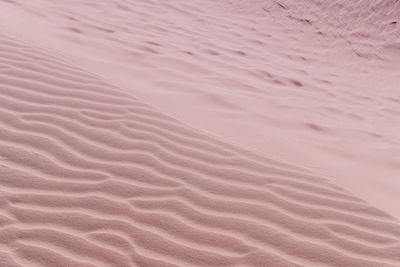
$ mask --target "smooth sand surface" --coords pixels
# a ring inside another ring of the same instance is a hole
[[[101,1],[79,0],[0,0],[0,267],[25,266],[116,266],[378,266],[400,266],[400,63],[400,2],[392,0],[336,1],[202,0],[125,0]]]

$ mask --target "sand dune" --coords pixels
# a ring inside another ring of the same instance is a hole
[[[351,124],[359,116],[368,117],[369,113],[358,113],[369,104],[371,113],[377,112],[383,107],[361,102],[367,94],[374,101],[392,101],[389,109],[396,110],[397,100],[385,99],[393,89],[395,56],[388,57],[396,50],[392,20],[398,13],[398,4],[390,1],[358,1],[351,7],[362,12],[348,15],[343,2],[304,1],[291,13],[284,32],[275,39],[249,26],[260,18],[276,22],[268,27],[272,34],[281,29],[276,19],[293,6],[290,1],[74,1],[58,1],[36,0],[27,2],[1,1],[0,9],[5,18],[0,27],[0,266],[318,266],[400,266],[400,226],[395,207],[383,205],[397,196],[389,190],[371,194],[373,181],[361,177],[371,166],[357,172],[345,167],[335,173],[334,168],[347,160],[357,167],[369,161],[361,157],[361,152],[347,151],[345,146],[331,152],[344,137],[353,142],[351,149],[361,148],[379,133],[393,151],[398,137],[393,129],[380,133],[367,122]],[[333,44],[323,56],[321,51],[312,54],[314,44],[305,29],[311,24],[327,31],[339,28],[337,16],[348,26],[356,15],[369,24],[372,36],[380,29],[385,42],[379,49],[374,46],[384,42],[372,38],[368,46],[362,42],[363,36],[343,27],[342,36],[363,51],[339,54],[350,63],[342,65],[332,59],[339,56]],[[324,126],[319,118],[329,114],[308,115],[317,104],[341,117],[343,128],[333,126],[335,119],[329,116]],[[370,73],[379,70],[387,86],[382,93],[370,92],[376,76]],[[387,159],[396,154],[372,154],[381,160],[373,166],[387,166]],[[363,91],[345,91],[356,87],[356,79],[371,85]],[[390,13],[387,25],[374,24],[377,16]],[[347,104],[340,105],[333,98],[320,103],[331,91]],[[290,41],[294,35],[304,45],[296,49]],[[398,120],[393,116],[379,124],[383,127]],[[385,175],[397,169],[391,164],[387,169],[379,168]],[[382,184],[397,186],[392,175]],[[256,141],[262,131],[268,142]],[[306,161],[315,159],[312,172]],[[306,14],[322,15],[324,22]],[[299,25],[294,34],[289,31],[292,25]],[[316,152],[323,140],[328,146]],[[308,52],[310,57],[305,64],[302,59]],[[298,110],[298,115],[289,114],[287,110]],[[376,150],[365,149],[367,156]],[[363,12],[378,10],[370,16]],[[369,55],[382,57],[371,61]],[[346,173],[345,178],[337,177],[338,173]],[[290,129],[294,136],[284,135]],[[316,12],[328,8],[332,12]],[[346,177],[355,178],[343,183]],[[365,189],[355,190],[365,184]]]
[[[2,20],[0,27],[11,36],[49,50],[74,65],[78,65],[132,95],[158,108],[164,113],[230,143],[308,168],[320,176],[327,177],[336,184],[400,219],[400,206],[392,204],[398,201],[400,186],[398,182],[400,147],[399,95],[398,88],[400,77],[399,63],[400,13],[399,2],[394,0],[336,1],[259,1],[255,0],[221,1],[207,0],[185,1],[137,0],[125,1],[119,0],[102,2],[34,0],[30,1],[0,1]]]

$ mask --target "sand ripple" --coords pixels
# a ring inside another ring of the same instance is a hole
[[[82,70],[50,55],[50,52],[30,47],[5,36],[0,36],[0,107],[0,266],[276,266],[400,266],[400,223],[394,219],[322,178],[316,177],[300,168],[268,159],[206,136],[163,114],[157,110]]]

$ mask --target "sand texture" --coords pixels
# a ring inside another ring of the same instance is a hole
[[[0,267],[34,267],[217,266],[400,267],[400,74],[400,1],[378,0],[352,1],[187,0],[124,0],[101,1],[79,0],[0,0]]]

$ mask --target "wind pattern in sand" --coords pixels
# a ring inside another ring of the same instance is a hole
[[[400,224],[396,220],[319,177],[315,177],[305,170],[259,156],[206,136],[165,115],[97,78],[52,56],[50,52],[24,45],[5,36],[0,37],[0,265],[9,267],[20,266],[117,266],[361,266],[400,266]]]

